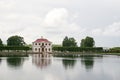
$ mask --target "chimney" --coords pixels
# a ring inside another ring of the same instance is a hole
[[[43,39],[43,36],[41,36],[41,39]]]

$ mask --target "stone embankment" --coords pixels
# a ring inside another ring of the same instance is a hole
[[[115,55],[120,56],[120,53],[101,53],[87,52],[53,52],[53,54],[52,52],[53,56],[58,57],[76,57],[85,56],[83,55],[88,56],[97,56],[110,55]]]

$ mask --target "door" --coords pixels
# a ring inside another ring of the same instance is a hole
[[[44,48],[42,48],[42,52],[44,52]]]

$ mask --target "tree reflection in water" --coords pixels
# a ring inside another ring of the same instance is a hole
[[[32,63],[37,66],[37,67],[42,69],[45,68],[51,64],[51,57],[50,59],[51,55],[52,54],[44,54],[46,55],[42,54],[33,54],[32,57]]]
[[[72,58],[70,59],[64,59],[62,60],[63,66],[66,68],[64,69],[73,68],[75,66],[76,60]]]
[[[0,59],[0,65],[2,60],[3,59]]]
[[[24,59],[25,58],[19,57],[9,57],[8,56],[7,61],[8,66],[13,67],[19,68],[23,65]]]
[[[84,55],[85,56],[81,56],[81,62],[84,66],[85,64],[85,68],[88,70],[91,70],[93,68],[94,62],[94,56]]]

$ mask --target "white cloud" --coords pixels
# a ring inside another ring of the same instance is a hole
[[[51,12],[50,10],[43,21],[43,25],[47,31],[53,31],[54,32],[55,31],[65,33],[70,32],[74,32],[78,30],[79,28],[79,27],[74,21],[70,21],[74,18],[74,14],[70,14],[68,10],[65,8],[54,8],[56,9],[52,9]]]
[[[60,8],[58,9],[56,8],[54,9],[49,12],[48,13],[45,18],[44,21],[45,26],[55,27],[62,24],[65,24],[69,14],[68,15],[68,11],[64,8]]]
[[[96,46],[112,47],[120,46],[119,42],[120,44],[119,40],[120,42],[120,37],[119,39],[120,35],[120,22],[114,22],[114,23],[105,27],[97,28],[94,29],[89,32],[93,33],[90,35],[94,36],[96,44]]]
[[[111,25],[105,28],[104,32],[103,33],[104,35],[109,36],[120,36],[120,22],[116,22]]]
[[[117,22],[113,23],[113,24],[103,28],[99,28],[92,30],[92,34],[98,36],[120,36],[120,22]]]
[[[43,20],[43,24],[40,26],[42,26],[45,33],[46,33],[45,37],[46,36],[54,42],[52,43],[61,43],[63,38],[66,36],[75,37],[79,37],[77,36],[83,35],[81,34],[87,30],[85,28],[81,28],[76,22],[75,20],[76,18],[76,14],[72,13],[69,12],[68,9],[64,8],[55,8],[53,9],[48,12]]]
[[[7,35],[4,37],[4,40],[8,38],[10,36],[15,35],[19,35],[24,37],[26,42],[29,43],[30,43],[36,39],[36,38],[40,38],[42,36],[48,37],[51,40],[56,43],[61,43],[60,39],[67,35],[73,35],[73,36],[77,34],[79,33],[77,32],[82,32],[83,30],[84,29],[80,28],[74,20],[75,19],[75,15],[70,13],[66,8],[54,8],[49,11],[48,12],[44,17],[41,17],[37,15],[32,15],[30,14],[26,15],[14,13],[9,14],[1,16],[0,17],[4,18],[3,19],[3,21],[1,18],[0,25],[0,29],[3,30],[1,31]],[[50,37],[51,36],[53,37]]]
[[[0,9],[9,9],[14,7],[15,3],[14,1],[7,1],[1,0],[0,3]]]
[[[27,43],[30,43],[41,36],[44,36],[49,39],[54,43],[61,43],[62,39],[67,35],[67,36],[74,37],[79,41],[86,36],[94,36],[95,38],[101,36],[102,36],[103,41],[109,36],[111,41],[114,41],[113,37],[115,36],[118,37],[120,33],[120,29],[119,24],[120,26],[120,20],[119,16],[120,12],[120,1],[116,0],[91,0],[93,1],[87,0],[0,0],[0,38],[1,38],[5,41],[9,36],[14,35],[20,35],[24,37]],[[99,42],[100,39],[98,39],[99,45],[102,42]],[[114,24],[109,25],[110,23],[112,23]],[[117,23],[113,23],[114,22],[118,22]]]

